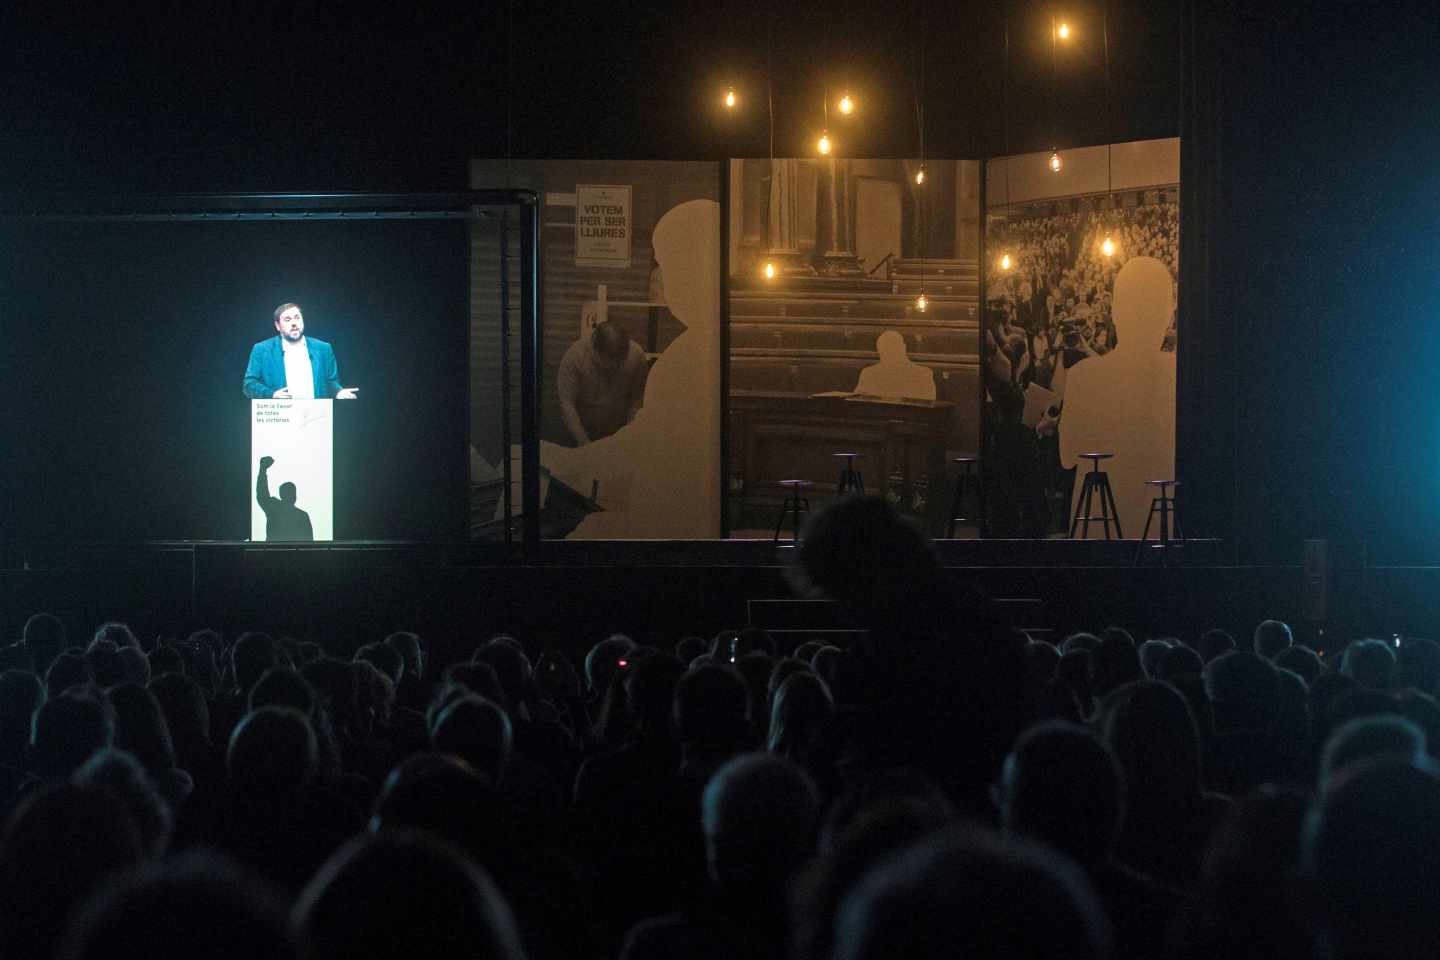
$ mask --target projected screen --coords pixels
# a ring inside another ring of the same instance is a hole
[[[6,525],[10,538],[85,541],[167,540],[430,539],[451,536],[463,521],[466,443],[469,226],[464,220],[413,220],[0,222],[0,310],[6,342],[1,368],[8,395],[5,427],[15,453],[6,472]]]

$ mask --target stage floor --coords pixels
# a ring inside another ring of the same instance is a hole
[[[775,541],[768,535],[706,540],[544,540],[533,552],[501,543],[350,540],[306,543],[270,543],[241,540],[186,540],[125,543],[44,543],[12,548],[4,563],[7,569],[35,570],[130,566],[158,555],[189,556],[197,563],[232,554],[327,554],[357,560],[465,566],[549,565],[568,566],[615,565],[630,567],[711,566],[779,567],[789,564],[797,544],[787,536]],[[1173,540],[1167,550],[1154,541],[1118,540],[984,540],[971,538],[931,541],[943,565],[953,568],[1042,567],[1217,566],[1229,563],[1223,542],[1209,539]]]
[[[544,541],[530,554],[502,543],[370,541],[276,544],[241,541],[172,541],[9,545],[0,568],[0,639],[17,637],[26,617],[42,609],[60,614],[80,641],[105,619],[125,619],[143,631],[180,635],[202,625],[236,631],[255,628],[313,638],[343,652],[395,629],[415,629],[457,649],[502,630],[581,652],[598,637],[619,629],[663,646],[686,634],[706,635],[756,622],[757,603],[794,598],[787,570],[796,554],[793,541],[736,540]],[[1048,628],[1055,635],[1118,624],[1147,635],[1167,635],[1217,625],[1245,637],[1262,618],[1277,617],[1298,626],[1312,620],[1315,587],[1300,564],[1235,564],[1228,542],[1190,539],[1168,551],[1140,547],[1136,540],[933,540],[943,566],[1024,612],[1025,626]],[[1331,623],[1355,635],[1432,635],[1440,616],[1440,567],[1370,567],[1331,571],[1328,585]]]

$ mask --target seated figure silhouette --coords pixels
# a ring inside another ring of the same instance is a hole
[[[296,507],[297,492],[295,485],[289,481],[280,485],[278,498],[271,496],[269,490],[268,469],[275,462],[273,457],[266,456],[261,458],[256,485],[257,502],[266,516],[266,541],[306,541],[314,539],[312,526],[308,513]]]
[[[904,337],[896,331],[890,330],[880,334],[876,343],[879,362],[861,369],[856,393],[895,399],[935,400],[937,395],[933,371],[925,365],[909,360]]]

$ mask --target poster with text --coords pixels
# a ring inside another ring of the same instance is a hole
[[[333,404],[331,400],[251,400],[251,541],[282,542],[328,541],[333,539]]]

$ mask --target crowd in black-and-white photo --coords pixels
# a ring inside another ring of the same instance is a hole
[[[1094,197],[1080,203],[1080,209],[995,220],[987,227],[987,293],[985,371],[990,429],[987,454],[991,467],[988,528],[993,535],[1043,536],[1065,530],[1074,473],[1060,465],[1058,435],[1066,382],[1065,371],[1089,357],[1104,355],[1119,345],[1111,310],[1115,276],[1134,257],[1151,257],[1165,264],[1173,280],[1179,276],[1179,198],[1167,192],[1152,195],[1147,203],[1102,210]],[[1049,402],[1041,416],[1024,414],[1036,396]],[[1175,325],[1173,317],[1160,349],[1175,350]],[[1107,237],[1115,245],[1108,256],[1102,248]]]
[[[1131,258],[1142,256],[1157,258],[1178,278],[1179,262],[1179,209],[1175,199],[1110,210],[1090,209],[994,222],[988,229],[988,294],[994,318],[1003,320],[1004,334],[1018,332],[1027,339],[1028,354],[1036,360],[1051,359],[1065,351],[1067,367],[1085,356],[1105,354],[1115,345],[1115,332],[1110,313],[1114,277]],[[992,346],[1003,348],[1002,332],[992,328]],[[1107,236],[1114,242],[1114,253],[1107,257],[1101,247]],[[1173,328],[1163,349],[1174,350]],[[1008,266],[1001,261],[1008,254]]]

